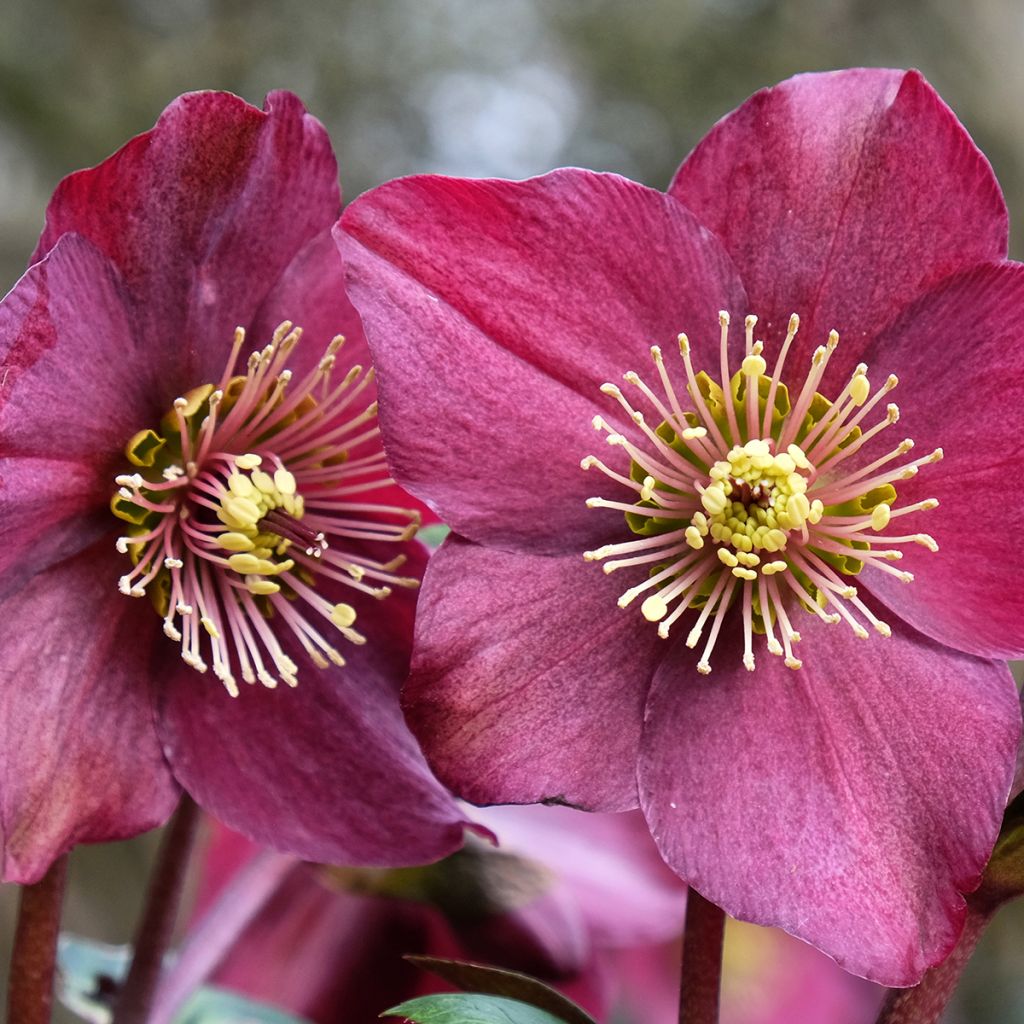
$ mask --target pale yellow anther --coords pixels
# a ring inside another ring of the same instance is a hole
[[[821,519],[824,513],[824,507],[821,499],[814,499],[811,503],[810,510],[808,516],[808,521],[813,525],[817,524]]]
[[[688,338],[685,333],[680,333],[677,339],[681,355],[688,355],[690,351],[690,346]]]
[[[890,425],[898,422],[900,415],[899,407],[894,403],[890,403],[886,408],[887,420]]]
[[[273,477],[261,470],[254,470],[251,474],[251,479],[253,483],[259,491],[266,495],[271,495],[275,493],[276,487]]]
[[[698,661],[697,668],[698,672],[704,675],[707,675],[711,673],[711,667],[709,662],[705,660]]]
[[[796,464],[792,456],[787,453],[782,453],[774,456],[774,464],[781,473],[786,476],[796,471]]]
[[[763,565],[761,570],[764,575],[773,575],[785,571],[788,567],[788,563],[782,560],[776,560]]]
[[[606,395],[617,398],[622,395],[621,389],[616,385],[607,381],[600,386],[600,391]]]
[[[761,560],[759,556],[750,552],[739,552],[736,556],[740,564],[749,567],[754,567],[758,565]]]
[[[654,477],[649,475],[644,478],[640,493],[641,500],[649,501],[653,498],[656,482]]]
[[[217,541],[218,545],[226,550],[234,552],[251,552],[255,546],[252,540],[244,534],[239,532],[232,531],[217,535]]]
[[[944,452],[941,447],[935,449],[927,458],[927,462],[934,463],[941,461],[944,456]]]
[[[874,627],[879,634],[886,638],[891,637],[892,633],[891,627],[886,623],[879,620],[874,623]]]
[[[691,525],[685,531],[684,536],[687,544],[692,548],[696,550],[703,548],[704,544],[703,538],[699,530],[695,526]]]
[[[720,310],[718,315],[720,326],[724,328],[729,326],[730,322],[730,314],[724,310]]]
[[[743,447],[742,451],[744,451],[750,456],[770,456],[770,447],[768,442],[762,439],[750,439]]]
[[[237,553],[228,558],[228,565],[234,571],[242,575],[254,574],[260,571],[259,566],[265,561],[248,553]]]
[[[330,617],[332,622],[338,627],[343,629],[352,626],[356,619],[356,611],[351,605],[343,603],[338,603],[333,606]]]
[[[668,611],[668,607],[664,600],[657,595],[652,595],[645,600],[641,606],[641,612],[646,620],[652,622],[657,622],[664,618]]]
[[[939,546],[935,539],[929,535],[925,534],[919,534],[914,536],[914,542],[927,548],[933,552],[938,552]]]
[[[255,525],[262,515],[261,508],[248,498],[233,496],[227,496],[222,501],[222,508],[234,521],[242,525]]]
[[[713,516],[720,514],[725,510],[728,500],[723,490],[719,487],[713,486],[706,488],[701,496],[701,502],[705,510]]]
[[[890,521],[891,517],[891,508],[888,504],[880,503],[874,507],[871,513],[871,525],[873,530],[880,531],[886,528]]]
[[[691,440],[706,437],[707,435],[707,430],[703,427],[690,427],[683,430],[681,435],[684,440]]]
[[[297,485],[295,478],[292,473],[285,469],[279,469],[275,471],[273,479],[278,492],[282,495],[293,495],[296,493]]]
[[[886,391],[892,391],[898,384],[898,377],[894,374],[890,374],[884,386]]]
[[[797,444],[790,444],[787,448],[788,455],[792,458],[796,466],[801,469],[809,469],[811,465],[804,452]]]
[[[866,401],[870,394],[870,385],[868,379],[865,375],[858,375],[853,378],[850,387],[850,393],[851,399],[856,406],[862,406]]]
[[[758,376],[762,375],[766,372],[767,366],[765,359],[761,356],[752,354],[744,359],[741,365],[742,373],[747,376]]]
[[[745,318],[745,329],[752,331],[758,322],[758,316],[749,313]]]
[[[248,498],[255,492],[255,488],[248,477],[240,473],[232,473],[228,479],[228,484],[229,488],[233,494],[239,497]]]
[[[700,532],[702,536],[706,536],[709,529],[709,525],[707,517],[703,513],[698,511],[692,516],[692,523]]]
[[[754,580],[757,578],[757,574],[755,570],[746,568],[739,566],[731,568],[732,575],[738,578],[746,580]]]
[[[784,662],[787,667],[794,670],[798,670],[802,668],[802,660],[792,657],[787,657]]]
[[[726,548],[719,548],[717,551],[717,556],[723,564],[730,567],[734,567],[738,565],[738,560],[736,555]]]
[[[220,633],[212,620],[205,616],[200,619],[201,624],[210,637],[214,639],[220,639]]]
[[[580,468],[584,470],[589,470],[599,462],[594,456],[588,455],[583,458],[580,463]]]
[[[254,576],[246,577],[246,587],[250,593],[259,596],[269,596],[279,592],[281,588],[279,584],[273,581]]]

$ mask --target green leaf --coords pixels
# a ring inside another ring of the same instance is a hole
[[[422,956],[407,956],[407,960],[466,992],[513,999],[547,1013],[565,1024],[595,1024],[592,1018],[578,1006],[556,990],[536,979],[516,971],[445,959]]]
[[[545,1011],[518,1001],[496,996],[464,993],[454,993],[425,996],[414,999],[385,1012],[382,1016],[401,1017],[418,1024],[564,1024],[563,1020]]]
[[[308,1024],[307,1020],[283,1012],[270,1006],[247,999],[227,990],[210,987],[205,987],[194,994],[175,1019],[175,1024]]]
[[[445,524],[433,524],[423,527],[418,530],[416,537],[432,552],[438,548],[450,532],[450,527]]]

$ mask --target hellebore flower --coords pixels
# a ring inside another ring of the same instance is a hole
[[[1024,307],[1024,267],[1006,260],[1007,212],[990,167],[954,116],[917,72],[857,70],[798,77],[757,95],[716,126],[683,164],[667,196],[616,176],[568,168],[523,183],[418,177],[387,184],[351,204],[337,236],[349,268],[349,288],[379,368],[384,441],[397,480],[435,509],[455,530],[428,568],[405,709],[439,777],[472,802],[559,801],[598,811],[641,806],[666,861],[697,890],[738,918],[781,927],[827,951],[850,970],[889,985],[908,985],[951,949],[1000,824],[1020,729],[1019,703],[1004,660],[1024,651],[1024,578],[1007,548],[1024,527],[1024,497],[1014,482],[1024,396],[1024,358],[1018,335]],[[597,459],[594,426],[611,445],[607,462]],[[887,406],[898,374],[902,404]]]
[[[498,837],[499,848],[470,835],[466,847],[432,866],[404,869],[333,869],[297,863],[258,915],[238,937],[212,977],[212,982],[316,1021],[371,1022],[393,1002],[437,990],[437,980],[401,958],[413,953],[470,960],[523,971],[545,978],[601,1015],[617,980],[604,961],[624,949],[649,949],[679,932],[686,891],[662,863],[639,814],[587,815],[566,808],[504,807],[473,813],[473,817]],[[219,828],[208,853],[201,902],[203,914],[216,921],[219,895],[255,853],[251,844]]]
[[[256,839],[313,857],[359,863],[411,863],[440,856],[461,843],[461,813],[431,775],[401,718],[396,691],[407,669],[421,546],[407,543],[416,515],[376,499],[386,475],[375,418],[374,385],[359,321],[345,295],[342,264],[329,234],[341,208],[336,165],[325,131],[290,93],[273,93],[263,112],[228,94],[198,92],[172,102],[156,126],[95,168],[71,175],[56,190],[33,264],[0,306],[0,535],[0,617],[4,624],[0,702],[3,878],[29,882],[74,843],[130,836],[165,820],[182,786],[209,811]]]

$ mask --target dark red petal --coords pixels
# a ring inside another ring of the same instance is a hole
[[[138,385],[146,359],[134,346],[122,280],[106,258],[83,238],[69,234],[40,262],[31,267],[0,305],[0,591],[9,592],[33,573],[89,545],[103,530],[112,531],[115,523],[107,507],[115,487],[114,476],[123,469],[123,446],[151,415]]]
[[[635,765],[646,691],[654,668],[667,649],[634,609],[620,610],[615,601],[625,586],[576,554],[560,558],[500,552],[450,536],[428,566],[417,625],[412,671],[403,698],[409,720],[439,777],[473,803],[561,802],[594,810],[623,810],[636,806]]]
[[[179,797],[153,728],[149,686],[151,649],[160,622],[146,601],[133,601],[117,592],[118,557],[106,540],[35,576],[26,586],[0,600],[4,637],[0,662],[0,795],[3,880],[27,883],[39,879],[55,858],[78,843],[127,838],[162,823]]]
[[[698,357],[709,351],[716,359],[718,309],[744,309],[747,302],[717,241],[672,199],[619,177],[566,169],[521,183],[424,177],[391,182],[358,199],[346,209],[339,240],[349,268],[350,296],[361,314],[380,377],[381,423],[391,464],[401,483],[433,506],[456,531],[476,541],[546,553],[583,550],[603,535],[601,522],[584,514],[583,501],[594,493],[595,481],[579,469],[580,457],[605,447],[590,423],[595,413],[619,422],[622,410],[598,389],[631,369],[656,377],[648,346],[660,343],[672,358],[678,332],[692,332]]]
[[[950,273],[979,261],[1004,258],[1007,244],[1007,212],[991,167],[947,106],[917,72],[855,69],[799,76],[757,94],[712,129],[679,170],[670,191],[720,237],[739,270],[755,313],[762,317],[762,329],[782,332],[791,312],[798,311],[804,322],[789,364],[802,373],[810,353],[834,327],[843,339],[833,371],[858,362],[860,348],[926,287]]]
[[[275,690],[241,683],[241,696],[232,700],[218,680],[184,666],[158,693],[158,726],[176,777],[205,809],[252,840],[323,863],[402,866],[436,859],[461,845],[464,817],[449,794],[434,779],[401,716],[397,690],[407,671],[415,599],[412,592],[399,589],[382,603],[358,594],[348,598],[358,612],[357,625],[369,639],[360,647],[338,638],[347,665],[342,669],[319,670],[302,655],[291,652],[300,666],[298,688],[281,685]]]
[[[1017,693],[1006,666],[942,648],[912,632],[864,641],[841,625],[828,626],[801,612],[803,668],[794,672],[770,655],[759,654],[755,673],[745,672],[737,655],[737,616],[720,640],[712,674],[697,683],[691,673],[694,653],[679,644],[658,671],[649,700],[639,768],[641,802],[663,855],[684,879],[735,917],[781,927],[827,952],[848,970],[887,985],[909,986],[950,951],[958,936],[965,910],[961,894],[976,887],[998,831],[1012,775],[1021,725]]]
[[[263,112],[228,93],[198,92],[179,97],[165,110],[153,130],[137,137],[97,167],[72,174],[56,189],[35,258],[42,257],[66,231],[87,236],[121,271],[136,305],[138,335],[148,346],[153,385],[169,401],[185,389],[219,378],[236,325],[247,326],[272,287],[302,248],[336,219],[340,208],[337,168],[325,130],[292,93],[270,93]]]
[[[905,462],[943,447],[943,460],[923,467],[915,478],[895,483],[901,507],[932,497],[940,500],[939,508],[895,519],[885,532],[895,536],[922,533],[934,536],[940,548],[934,553],[915,544],[899,545],[905,554],[898,567],[916,574],[910,585],[876,571],[864,575],[864,584],[914,627],[941,643],[984,657],[1013,658],[1024,656],[1024,576],[1016,556],[1016,539],[1024,535],[1024,492],[1020,487],[1021,431],[1024,420],[1024,350],[1020,342],[1020,325],[1024,308],[1024,268],[1019,263],[990,264],[946,281],[908,309],[866,354],[871,365],[898,373],[901,385],[892,395],[902,410],[899,424],[885,433],[894,443],[906,435],[916,442]]]

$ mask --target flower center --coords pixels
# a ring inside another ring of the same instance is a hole
[[[793,600],[829,624],[845,620],[857,636],[868,637],[865,621],[885,637],[891,628],[872,613],[849,580],[867,564],[909,583],[913,577],[889,564],[902,558],[901,544],[914,543],[938,550],[930,535],[885,533],[900,516],[937,507],[935,498],[897,508],[894,482],[914,476],[922,465],[940,460],[942,451],[889,468],[914,446],[909,438],[870,463],[863,454],[872,440],[900,417],[897,405],[887,404],[884,417],[865,430],[859,425],[898,383],[893,375],[872,395],[865,364],[859,364],[834,402],[816,391],[839,340],[835,331],[814,353],[806,380],[794,403],[780,375],[800,324],[794,313],[772,374],[768,376],[763,342],[753,340],[757,317],[747,316],[745,355],[739,370],[730,375],[727,342],[730,316],[721,312],[721,382],[693,369],[687,336],[678,336],[691,409],[683,410],[658,346],[651,347],[663,398],[631,370],[623,378],[640,392],[660,422],[654,429],[614,383],[600,390],[618,401],[635,429],[629,436],[612,428],[600,415],[593,420],[611,446],[623,448],[631,460],[627,477],[588,455],[580,466],[596,469],[637,493],[634,504],[591,497],[587,507],[620,509],[637,539],[585,552],[586,560],[603,560],[606,574],[627,567],[648,566],[648,578],[624,592],[617,603],[624,608],[643,594],[642,613],[666,639],[673,624],[690,608],[699,613],[685,643],[693,649],[709,631],[697,669],[710,673],[710,656],[729,607],[741,604],[744,630],[744,666],[754,670],[753,633],[764,634],[769,653],[782,655],[790,668],[802,667],[792,648],[801,639],[786,610]]]
[[[365,502],[364,493],[389,484],[375,421],[377,404],[364,401],[374,373],[355,365],[340,382],[332,380],[336,355],[344,340],[336,336],[315,368],[294,384],[286,363],[302,332],[287,321],[278,328],[269,345],[249,357],[246,375],[233,375],[246,335],[239,327],[220,385],[206,384],[177,399],[157,429],[143,429],[128,442],[125,453],[137,472],[118,476],[111,511],[130,526],[116,545],[135,565],[118,583],[125,595],[149,597],[164,621],[164,634],[181,645],[182,659],[202,673],[211,667],[233,697],[238,695],[236,672],[248,683],[297,685],[297,666],[280,645],[282,631],[292,634],[317,666],[344,665],[344,657],[321,632],[327,625],[354,644],[367,642],[353,627],[357,613],[350,603],[327,600],[317,586],[327,580],[379,599],[388,596],[393,586],[416,587],[418,580],[394,574],[406,558],[401,554],[385,563],[368,557],[359,542],[407,541],[417,532],[419,513],[402,508]]]

